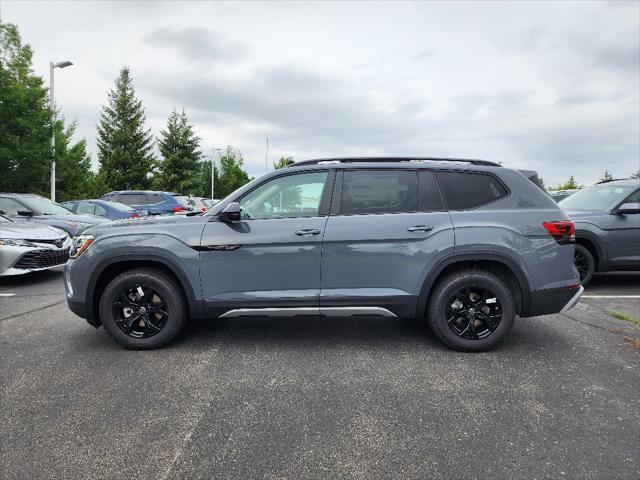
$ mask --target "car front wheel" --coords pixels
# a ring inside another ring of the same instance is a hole
[[[99,307],[102,323],[109,334],[116,342],[130,349],[152,349],[161,347],[173,340],[183,329],[187,320],[187,308],[181,288],[172,277],[161,271],[150,269],[133,269],[119,274],[106,287],[101,297]]]
[[[427,311],[427,320],[431,329],[438,339],[451,348],[464,351],[484,351],[490,349],[503,340],[513,326],[515,319],[515,303],[512,292],[502,279],[491,273],[478,270],[465,270],[452,273],[438,282],[431,295]]]

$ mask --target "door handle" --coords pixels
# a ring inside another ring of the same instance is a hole
[[[307,237],[305,236],[311,236],[320,234],[320,230],[318,229],[304,229],[296,232],[295,231],[295,235]]]
[[[412,232],[427,232],[432,230],[434,226],[428,225],[416,225],[407,228],[407,231]]]

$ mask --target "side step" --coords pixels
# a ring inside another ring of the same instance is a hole
[[[291,308],[252,308],[234,309],[224,313],[218,318],[247,317],[259,316],[280,317],[309,316],[307,315],[318,316],[347,317],[352,316],[372,316],[395,317],[397,316],[385,308],[379,307],[295,307]]]

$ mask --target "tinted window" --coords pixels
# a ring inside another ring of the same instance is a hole
[[[20,204],[14,200],[4,197],[0,197],[0,210],[8,214],[17,214],[17,212],[22,210],[26,210],[25,207]]]
[[[105,216],[106,214],[106,210],[102,207],[98,205],[95,205],[95,215],[101,216]]]
[[[164,200],[163,196],[159,194],[155,193],[148,193],[147,196],[147,200],[148,204],[155,204],[163,202]]]
[[[474,208],[493,202],[507,195],[507,191],[497,179],[491,175],[477,173],[455,172],[438,172],[437,175],[445,197],[449,210],[462,210]]]
[[[312,173],[283,176],[270,181],[256,188],[240,200],[243,218],[248,219],[281,218],[294,217],[307,217],[318,216],[327,176],[327,172]]]
[[[433,172],[422,171],[418,173],[419,183],[419,189],[418,200],[419,204],[418,209],[421,211],[443,211],[444,209],[443,203]]]
[[[146,204],[146,194],[121,194],[119,201],[127,205],[139,205]]]
[[[632,194],[626,199],[625,198],[625,203],[640,203],[640,189]]]
[[[417,177],[415,171],[344,171],[341,204],[341,214],[372,214],[410,212],[416,211],[417,205]]]
[[[78,202],[77,208],[76,209],[76,213],[81,214],[93,214],[95,210],[95,206],[91,203],[87,202]]]

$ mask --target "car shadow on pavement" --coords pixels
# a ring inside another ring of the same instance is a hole
[[[0,289],[4,290],[15,289],[26,286],[31,287],[48,282],[58,277],[62,285],[62,270],[60,269],[45,270],[18,275],[2,277],[0,277]]]

